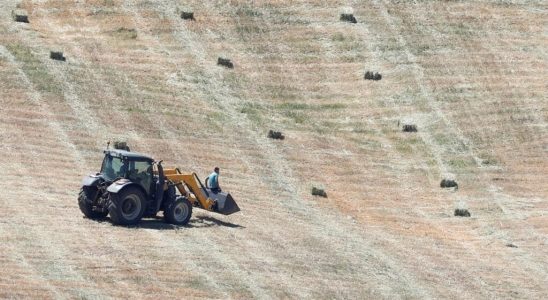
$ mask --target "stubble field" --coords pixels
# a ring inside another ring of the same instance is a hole
[[[484,298],[548,298],[548,162],[547,5],[542,1],[210,1],[5,1],[0,2],[0,167],[3,190],[0,197],[0,298],[165,299],[198,298],[275,299]],[[196,209],[188,227],[173,227],[158,219],[146,219],[138,227],[120,227],[83,218],[76,200],[82,176],[97,171],[107,140],[127,140],[133,149],[205,177],[216,164],[221,168],[221,186],[232,194],[243,211],[227,217]],[[30,24],[12,22],[10,12],[18,6],[28,12]],[[456,179],[459,190],[439,188],[443,178]],[[234,70],[215,65],[219,56],[232,58]],[[49,59],[50,49],[64,51],[66,63]],[[178,10],[193,9],[196,21],[181,20]],[[382,73],[380,82],[362,79],[366,70]],[[358,22],[353,24],[338,20],[341,12],[353,13]],[[283,142],[266,138],[270,129],[284,132]],[[310,196],[312,186],[326,189],[328,198]],[[470,210],[470,219],[452,216],[456,207]],[[418,133],[402,133],[402,124],[416,124]]]

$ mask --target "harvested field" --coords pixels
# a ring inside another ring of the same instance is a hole
[[[338,19],[347,2],[333,1],[53,1],[4,0],[0,4],[0,160],[4,190],[0,197],[0,298],[171,299],[194,298],[283,299],[425,299],[546,299],[548,295],[548,127],[547,5],[542,1],[352,1],[352,12],[360,21],[354,25]],[[146,219],[137,227],[123,227],[84,219],[76,204],[82,176],[99,170],[103,150],[108,141],[126,141],[132,149],[205,178],[213,166],[221,167],[220,185],[234,197],[242,211],[229,217],[195,209],[189,226],[173,227],[158,219]],[[10,12],[16,8],[28,12],[30,23],[15,22]],[[459,190],[440,189],[441,178],[458,178]],[[190,7],[198,15],[195,22],[182,19],[178,7]],[[237,66],[232,70],[216,66],[219,55],[227,55]],[[274,127],[288,137],[283,142],[267,138],[266,132]],[[64,63],[50,59],[50,49],[62,49],[68,58]],[[382,71],[382,81],[364,80],[364,70]],[[420,130],[411,134],[402,132],[398,122],[415,124]],[[329,198],[311,196],[311,187],[322,186]],[[455,208],[469,208],[471,217],[454,217]]]

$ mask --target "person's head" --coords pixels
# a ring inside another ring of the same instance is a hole
[[[220,171],[219,167],[215,167],[214,170],[215,173],[219,174],[219,170]]]

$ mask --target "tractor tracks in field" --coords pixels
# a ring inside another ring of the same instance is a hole
[[[74,248],[63,245],[73,245],[63,239],[70,238],[70,234],[59,236],[63,231],[56,231],[52,234],[47,234],[48,231],[54,231],[56,224],[48,226],[46,232],[38,226],[24,226],[24,233],[18,224],[12,225],[12,231],[21,236],[26,236],[31,242],[32,246],[41,249],[46,257],[33,258],[30,264],[24,254],[19,254],[17,260],[36,273],[54,293],[56,298],[62,298],[66,293],[70,294],[70,291],[61,291],[60,287],[51,282],[52,278],[61,278],[80,281],[92,287],[82,287],[73,297],[87,296],[104,298],[108,297],[99,287],[95,281],[91,280],[86,266],[94,265],[93,257],[73,253]],[[65,147],[73,150],[69,152],[73,155],[72,162],[76,164],[78,169],[82,170],[86,168],[83,158],[59,122],[55,120],[54,115],[49,108],[49,104],[41,98],[40,93],[34,88],[32,83],[13,56],[5,47],[0,46],[0,54],[12,64],[18,73],[22,83],[27,89],[30,99],[40,111],[44,111],[44,115],[51,115],[53,120],[43,121],[50,127],[48,131],[52,132],[49,136],[60,139]],[[89,248],[107,248],[111,247],[118,248],[117,252],[123,252],[125,248],[116,247],[117,243],[110,243],[106,240],[84,240],[85,243],[90,243]],[[33,169],[23,164],[16,168],[12,168],[10,164],[6,168],[9,173],[33,174]],[[19,209],[16,214],[22,214],[20,219],[31,219],[33,223],[42,221],[33,219],[39,216],[33,214],[36,210]],[[54,202],[59,200],[40,191],[40,203]],[[71,228],[79,228],[77,236],[82,237],[86,236],[88,227],[75,226]],[[26,186],[21,192],[27,195],[32,195],[36,192]],[[76,256],[78,261],[88,261],[84,266],[79,266],[73,260]],[[71,101],[77,101],[76,96],[73,91],[68,91]],[[10,202],[6,207],[17,207],[18,205]],[[9,198],[16,198],[16,195],[9,195]],[[39,153],[35,153],[36,158],[40,157]],[[39,208],[44,204],[38,204]],[[38,263],[36,259],[42,259]],[[124,261],[119,265],[125,265]],[[77,243],[77,247],[82,246]]]
[[[451,241],[442,246],[449,252],[433,255],[434,249],[409,242],[412,238],[396,236],[377,228],[368,228],[366,224],[356,224],[338,211],[327,211],[306,198],[307,191],[298,180],[298,172],[288,154],[288,150],[266,138],[239,108],[247,102],[242,96],[234,95],[234,88],[221,81],[226,70],[214,65],[215,47],[207,47],[208,40],[215,39],[215,31],[204,30],[204,38],[182,25],[173,2],[151,5],[155,13],[170,20],[175,26],[172,33],[181,51],[191,53],[197,66],[199,83],[192,87],[201,97],[200,101],[226,114],[227,138],[222,143],[253,148],[257,156],[247,154],[246,150],[236,146],[227,151],[255,172],[255,179],[268,189],[256,199],[241,198],[251,209],[234,217],[246,228],[215,227],[211,228],[185,227],[165,230],[149,229],[144,225],[136,229],[92,223],[65,216],[43,229],[37,226],[30,229],[0,225],[19,236],[30,236],[32,246],[40,247],[52,266],[34,265],[35,257],[13,252],[9,259],[32,271],[33,275],[56,299],[64,296],[119,297],[114,290],[103,289],[106,283],[96,277],[93,270],[107,273],[125,289],[131,290],[127,296],[139,298],[147,294],[150,283],[165,292],[174,287],[194,288],[204,292],[208,297],[227,298],[391,298],[395,295],[414,298],[457,297],[490,297],[500,295],[494,288],[492,279],[476,278],[482,266],[492,267],[473,246],[473,242]],[[105,82],[101,95],[116,98],[108,80],[118,76],[132,91],[131,96],[144,96],[149,92],[123,71],[113,68],[112,77],[96,67],[76,45],[65,45],[74,56],[74,61],[64,65],[43,58],[39,60],[60,84],[62,92],[59,96],[74,114],[75,121],[64,123],[38,91],[21,64],[6,47],[0,45],[0,56],[16,69],[32,101],[44,115],[51,115],[47,130],[66,147],[79,171],[88,168],[85,152],[79,152],[77,142],[71,139],[71,125],[80,125],[98,149],[112,128],[102,122],[75,83],[75,64],[83,70],[82,77]],[[389,14],[384,1],[376,2],[392,36],[396,37],[412,70],[421,95],[432,110],[431,114],[412,114],[426,130],[418,133],[432,154],[442,175],[452,175],[432,132],[427,128],[439,123],[468,148],[468,154],[480,168],[481,160],[472,144],[432,98],[432,92],[421,81],[425,79],[425,71],[413,55],[406,39],[394,24],[394,17]],[[179,69],[184,68],[160,37],[147,33],[147,14],[139,4],[123,3],[123,10],[132,17],[139,39],[145,40],[155,54],[166,53],[170,56],[165,62]],[[142,115],[150,122],[174,161],[183,161],[190,150],[180,149],[181,136],[168,120],[152,107],[144,106],[149,112]],[[540,281],[546,274],[542,266],[532,265],[526,249],[519,249],[517,263],[527,266],[517,270],[520,275],[530,270]],[[22,168],[5,160],[9,183],[20,180],[20,174],[32,174],[33,170],[29,165]],[[32,213],[22,208],[15,200],[1,198],[13,215],[23,218],[31,217]],[[73,278],[76,283],[85,281],[81,296],[57,283],[56,278]],[[146,150],[161,148],[144,143],[146,137],[128,126],[123,129]],[[431,275],[450,278],[451,287],[441,292],[431,285]],[[504,205],[503,196],[494,185],[492,194],[505,217],[513,211]],[[403,181],[402,190],[410,190],[411,183],[401,172],[407,165],[399,165],[393,169],[398,181]],[[67,226],[76,220],[77,228],[65,233],[47,233],[62,224]],[[476,219],[482,230],[501,231],[481,216]],[[27,186],[17,193],[7,194],[18,199],[37,194]],[[174,80],[166,73],[166,83],[176,90],[191,84]],[[267,30],[269,46],[283,53],[272,30]],[[19,37],[26,46],[44,43],[19,33]],[[131,114],[122,110],[113,113],[125,123],[131,122]],[[94,262],[95,248],[101,248],[107,261]],[[169,274],[191,274],[180,281],[169,281]],[[42,190],[38,195],[45,201],[60,201]],[[208,13],[215,15],[219,4],[206,3]],[[74,251],[87,250],[81,262],[76,262]],[[37,167],[41,166],[39,151],[28,149],[36,159]],[[419,208],[413,208],[414,213],[426,219],[429,215]],[[45,216],[32,221],[32,225],[43,225],[47,222]],[[88,241],[89,230],[94,231],[101,239]],[[140,252],[137,248],[150,241],[152,247]],[[492,255],[508,263],[508,254]],[[361,164],[355,157],[350,157],[347,164]],[[389,161],[397,161],[395,152],[389,151]],[[380,142],[392,146],[390,138],[382,137]],[[543,238],[541,234],[526,226],[531,234]],[[238,51],[240,46],[236,42],[229,51]],[[409,246],[418,248],[420,252],[409,256],[413,251]],[[109,100],[99,101],[101,106],[109,106]],[[445,232],[436,222],[426,222]],[[468,262],[461,266],[460,254]],[[466,269],[467,263],[481,265]],[[246,77],[234,69],[235,76]],[[27,247],[16,244],[15,250]],[[451,194],[454,202],[460,196]],[[140,103],[128,101],[139,108]],[[44,214],[53,216],[51,209]],[[197,163],[190,161],[194,169]],[[436,261],[433,256],[443,258]]]
[[[420,90],[420,94],[426,101],[428,105],[432,110],[434,119],[430,120],[430,125],[441,121],[444,125],[444,129],[449,132],[465,145],[467,154],[475,160],[477,168],[482,169],[482,160],[478,155],[472,142],[466,138],[458,126],[447,117],[426,86],[422,83],[425,77],[424,70],[416,58],[411,52],[406,39],[399,31],[394,24],[393,18],[397,18],[388,12],[385,1],[381,0],[372,1],[379,10],[387,25],[393,37],[397,39],[404,52],[407,61],[412,67],[415,84]],[[436,158],[441,171],[443,175],[454,176],[448,172],[443,158],[441,149],[436,145],[431,135],[427,130],[428,126],[424,126],[425,130],[420,131],[420,135]],[[500,199],[500,188],[492,188],[495,184],[488,179],[484,173],[480,171],[479,176],[487,187],[486,189],[492,195],[492,199],[500,209],[504,216],[508,217],[511,211],[504,205]],[[525,266],[522,273],[534,271],[537,275],[537,279],[547,275],[543,267],[530,264],[529,256],[524,253],[516,258]],[[510,236],[508,232],[500,228],[496,228],[493,224],[493,220],[483,220],[484,215],[476,218],[483,228],[500,232],[504,232],[504,236]],[[526,228],[540,240],[542,239],[542,235],[525,222],[519,222]],[[475,256],[478,260],[481,259],[475,252],[468,251],[469,254]],[[467,249],[467,244],[460,243],[463,249]],[[504,256],[500,259],[509,260],[508,256]],[[456,195],[457,199],[464,201],[460,196]],[[507,199],[513,197],[506,195]]]
[[[54,115],[49,107],[49,104],[42,100],[40,93],[35,89],[33,84],[24,71],[22,66],[18,63],[12,53],[2,45],[0,45],[0,55],[4,56],[10,64],[14,66],[22,82],[29,90],[29,99],[35,104],[36,108],[44,113],[44,115]],[[74,158],[75,163],[79,165],[79,168],[82,169],[82,164],[83,158],[80,154],[75,145],[68,136],[66,132],[59,122],[55,120],[47,122],[52,131],[55,132],[64,145],[69,149]]]
[[[302,189],[297,188],[298,184],[286,159],[279,149],[264,137],[258,135],[252,124],[238,112],[238,107],[243,101],[237,97],[230,96],[230,90],[217,80],[209,80],[207,86],[202,87],[203,94],[209,94],[214,98],[219,95],[226,95],[214,103],[228,114],[242,137],[254,144],[258,151],[263,154],[263,160],[267,163],[268,177],[274,180],[266,182],[275,191],[279,194],[277,198],[288,214],[283,217],[289,220],[299,217],[309,221],[301,225],[303,230],[302,237],[309,235],[319,240],[323,247],[325,254],[352,265],[361,270],[358,276],[362,280],[361,284],[369,285],[370,292],[376,288],[382,290],[375,292],[387,297],[396,290],[402,290],[403,294],[414,295],[418,297],[428,295],[425,291],[417,291],[418,284],[412,282],[410,274],[406,275],[405,271],[400,268],[388,257],[379,251],[360,234],[354,233],[353,224],[347,224],[340,220],[344,218],[337,213],[328,214],[310,206],[306,201],[301,198]],[[199,65],[204,66],[208,65],[203,54],[207,53],[195,40],[191,33],[186,33],[184,43],[199,54],[195,56]],[[302,287],[288,279],[283,282],[291,291],[301,297],[311,296],[310,291],[298,293]],[[341,253],[329,250],[343,238],[349,241],[356,241],[356,243],[348,242],[346,252]],[[375,274],[378,269],[390,269],[391,271],[375,276],[379,280],[376,285],[369,283],[370,279],[367,275]],[[383,278],[389,274],[399,274],[398,282],[387,286],[387,282],[393,282],[395,278]],[[207,70],[209,78],[215,78],[216,72]],[[345,253],[359,254],[359,256],[349,258]],[[172,7],[163,11],[170,11],[175,9]],[[184,36],[181,32],[177,32],[177,36]],[[364,286],[362,293],[368,293]],[[258,255],[249,253],[253,256]],[[400,286],[404,283],[404,287]]]
[[[29,202],[25,200],[32,199],[40,203],[56,202],[55,197],[43,195],[36,199],[36,188],[27,184],[23,184],[7,191],[0,199],[3,209],[7,214],[8,221],[0,226],[1,231],[6,230],[6,235],[12,237],[7,241],[3,241],[1,248],[6,247],[7,252],[4,258],[19,266],[27,272],[23,280],[41,284],[39,289],[44,289],[50,292],[54,298],[61,299],[72,292],[72,297],[84,296],[105,297],[94,282],[89,280],[85,273],[74,269],[70,259],[75,255],[66,246],[66,241],[56,239],[55,235],[63,231],[55,231],[55,225],[50,224],[44,232],[44,218],[51,216],[47,208],[43,205]],[[9,157],[9,161],[0,161],[6,183],[14,183],[21,180],[20,174],[34,174],[36,164],[16,163],[24,160],[16,158],[22,155],[15,151]],[[58,281],[70,280],[79,282],[79,287],[75,287],[69,291],[58,285]],[[24,135],[24,132],[16,132],[20,135]],[[36,215],[37,211],[41,211],[41,215]],[[38,287],[28,287],[33,290]]]
[[[202,233],[198,233],[192,237],[194,242],[212,249],[211,253],[209,257],[218,261],[217,265],[223,266],[223,272],[214,272],[200,261],[186,260],[181,260],[179,264],[189,270],[195,270],[195,275],[202,278],[201,282],[212,287],[214,291],[223,295],[222,297],[230,297],[225,287],[222,283],[228,281],[232,277],[240,278],[241,282],[254,282],[246,286],[255,298],[265,298],[266,292],[260,288],[261,280],[252,273],[245,273],[236,262],[226,253],[231,251],[220,248],[212,239]],[[144,20],[136,9],[127,4],[123,8],[131,13],[137,32],[143,32],[143,28],[146,28]],[[167,243],[166,247],[177,249],[183,249],[193,242],[176,239]],[[179,161],[183,158],[180,152],[173,150],[171,143],[168,147],[173,154],[174,160]],[[166,51],[165,47],[155,38],[152,37],[147,39],[157,47]],[[178,137],[166,130],[166,135],[173,141],[178,140]],[[153,238],[159,241],[165,240],[161,237],[155,233],[150,233]],[[175,13],[175,9],[171,10],[163,10]],[[192,248],[187,251],[192,252]]]
[[[54,235],[45,235],[44,231],[36,229],[23,233],[27,236],[31,233],[33,243],[40,243],[40,248],[45,250],[48,257],[45,259],[47,267],[52,273],[43,273],[47,271],[33,267],[28,270],[36,270],[43,280],[49,282],[48,278],[52,276],[59,276],[66,278],[78,279],[83,282],[97,283],[88,278],[92,275],[87,273],[86,267],[79,267],[70,260],[66,263],[64,258],[72,258],[74,253],[64,246],[67,241],[61,241],[64,237]],[[85,170],[87,166],[83,157],[60,122],[56,120],[55,114],[49,106],[50,104],[42,98],[40,93],[34,88],[34,84],[25,73],[24,68],[4,46],[0,46],[0,55],[5,58],[14,68],[21,79],[22,85],[26,87],[29,98],[38,110],[43,111],[43,115],[50,115],[51,119],[44,121],[49,127],[53,134],[49,135],[61,140],[63,146],[70,150],[73,157],[72,162],[76,165],[78,170]],[[44,59],[40,59],[40,63],[47,66],[48,71],[54,74],[63,91],[63,98],[74,112],[76,117],[86,128],[92,139],[97,140],[97,136],[92,135],[98,131],[105,133],[107,130],[102,127],[100,121],[93,116],[95,115],[81,100],[66,74],[69,67],[59,67],[48,64]],[[83,240],[87,243],[92,243],[94,249],[101,242],[103,248],[115,247],[114,253],[122,253],[127,252],[126,248],[120,247],[118,243],[107,243],[109,241]],[[95,289],[88,294],[95,297],[105,298],[107,296],[100,291],[95,283]],[[58,201],[58,199],[51,198],[46,194],[40,192],[40,196],[45,198],[38,203],[46,203],[50,201]],[[58,298],[62,298],[59,289],[49,283]],[[33,153],[33,157],[40,158],[40,153],[36,153],[30,145],[25,146]],[[38,217],[33,215],[32,210],[24,215],[24,219]],[[32,170],[23,167],[17,171],[25,170],[24,174],[33,174]],[[77,236],[85,236],[87,228],[83,227]],[[35,44],[26,37],[22,37],[26,44]],[[15,226],[12,230],[20,235],[24,234]],[[79,257],[84,261],[92,259],[92,257]],[[29,195],[34,194],[28,189],[23,190]],[[19,260],[25,264],[24,257]],[[75,205],[76,196],[72,200]],[[85,265],[92,265],[95,263],[91,262]],[[144,268],[140,273],[147,272]],[[54,225],[47,230],[50,230],[56,226]],[[124,261],[119,264],[124,266]],[[18,210],[23,213],[26,210]],[[108,136],[103,133],[103,137]],[[166,285],[164,289],[169,289]],[[9,207],[14,205],[6,205]]]

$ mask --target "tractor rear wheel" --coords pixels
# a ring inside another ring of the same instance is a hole
[[[109,211],[105,212],[98,212],[93,210],[93,203],[94,199],[91,199],[90,196],[94,192],[92,191],[87,191],[83,189],[85,188],[81,188],[78,198],[78,201],[79,207],[82,212],[85,216],[86,217],[92,219],[98,219],[105,218]]]
[[[178,225],[184,225],[188,223],[191,217],[192,213],[192,206],[189,200],[181,196],[167,206],[164,212],[165,221],[171,224]]]
[[[142,218],[146,208],[146,203],[144,194],[140,189],[134,186],[130,186],[115,194],[111,194],[111,199],[109,209],[110,217],[113,223],[120,225],[130,225],[137,224]]]

